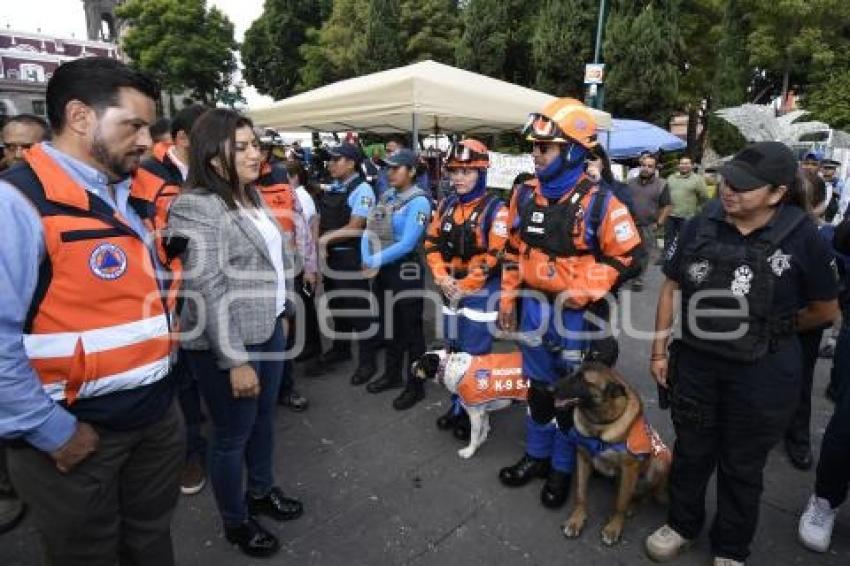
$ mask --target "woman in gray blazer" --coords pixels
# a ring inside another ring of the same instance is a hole
[[[284,366],[286,294],[292,287],[286,276],[291,258],[287,240],[253,186],[259,174],[261,157],[251,121],[228,109],[210,110],[194,124],[190,138],[190,168],[185,191],[172,204],[168,223],[173,236],[184,238],[184,303],[181,315],[182,344],[214,424],[209,466],[211,481],[227,539],[250,556],[270,556],[279,549],[278,539],[255,520],[260,513],[281,521],[297,518],[303,511],[300,501],[286,497],[275,484],[273,472],[274,420],[275,406]],[[247,494],[243,482],[243,466],[248,469]]]

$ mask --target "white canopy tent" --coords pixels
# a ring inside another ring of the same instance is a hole
[[[525,123],[530,112],[538,111],[554,97],[544,93],[428,60],[410,65],[342,81],[276,102],[267,107],[252,109],[248,113],[257,125],[284,131],[365,131],[379,133],[411,132],[432,134],[452,132],[472,134],[493,133],[519,129]],[[609,130],[612,118],[605,112],[593,110],[600,128]]]

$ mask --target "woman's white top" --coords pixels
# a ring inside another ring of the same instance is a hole
[[[277,276],[276,309],[276,317],[284,311],[286,299],[285,274],[283,262],[283,242],[281,233],[275,221],[261,208],[245,208],[240,205],[241,212],[250,219],[262,236],[265,242]]]
[[[314,200],[305,187],[303,185],[296,188],[295,192],[299,202],[300,206],[308,225],[317,214],[317,211]]]

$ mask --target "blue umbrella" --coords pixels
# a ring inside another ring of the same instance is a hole
[[[671,133],[653,124],[641,121],[622,119],[614,119],[611,130],[607,131],[600,130],[598,137],[601,145],[612,159],[625,159],[639,156],[642,151],[656,152],[660,150],[667,151],[683,150],[687,147],[686,143]]]

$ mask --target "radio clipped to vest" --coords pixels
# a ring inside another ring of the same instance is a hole
[[[683,249],[680,275],[683,308],[682,319],[682,341],[693,348],[728,360],[753,363],[778,348],[780,342],[792,336],[795,331],[795,312],[774,312],[775,279],[779,276],[776,261],[786,261],[789,265],[780,267],[790,268],[790,258],[776,256],[781,242],[805,220],[806,214],[797,207],[783,206],[777,213],[772,225],[761,232],[755,241],[747,244],[726,244],[718,241],[718,223],[723,220],[712,219],[706,211],[693,219],[697,224],[694,240]]]
[[[367,219],[367,231],[380,242],[381,249],[385,249],[394,243],[393,226],[393,214],[417,197],[427,197],[425,191],[415,186],[410,188],[400,195],[394,191],[388,191],[383,194],[376,206],[372,208]],[[394,195],[398,197],[390,202],[390,197]]]
[[[569,257],[590,252],[576,249],[575,240],[579,235],[580,222],[585,212],[582,205],[584,198],[594,186],[591,182],[585,179],[564,199],[553,205],[538,205],[532,192],[526,203],[521,203],[520,218],[520,237],[527,245],[526,254],[530,253],[531,248],[537,249],[548,255],[551,261],[558,257]]]
[[[460,200],[456,199],[448,205],[441,217],[441,226],[437,243],[437,247],[444,261],[449,262],[454,258],[458,258],[467,263],[475,256],[486,252],[488,241],[486,224],[495,204],[500,201],[497,197],[487,194],[480,201],[468,218],[462,222],[458,222],[453,218]]]

